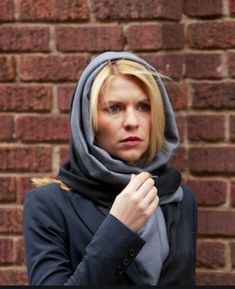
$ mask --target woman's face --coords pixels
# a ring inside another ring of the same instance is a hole
[[[151,110],[149,98],[136,79],[122,76],[115,76],[106,86],[104,90],[106,94],[101,93],[99,97],[98,112],[98,129],[96,133],[96,140],[99,146],[106,150],[111,155],[128,163],[133,163],[137,161],[149,147],[150,127],[150,116]]]

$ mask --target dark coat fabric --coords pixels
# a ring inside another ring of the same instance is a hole
[[[62,190],[58,184],[50,184],[33,190],[27,193],[24,204],[23,228],[28,272],[30,285],[145,285],[135,265],[134,259],[146,242],[109,213],[106,217],[92,202],[75,192]],[[184,196],[182,202],[161,205],[166,222],[170,248],[170,254],[163,265],[158,285],[193,285],[195,281],[195,253],[197,218],[197,209],[195,199],[191,191],[183,186]]]

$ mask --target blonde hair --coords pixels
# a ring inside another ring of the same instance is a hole
[[[164,146],[164,140],[165,120],[164,107],[161,93],[156,81],[153,76],[157,72],[153,72],[149,70],[142,65],[136,62],[124,59],[120,59],[109,63],[98,73],[93,82],[90,93],[90,123],[95,133],[98,127],[98,110],[99,98],[102,92],[105,96],[105,88],[107,81],[111,81],[114,77],[119,76],[123,76],[128,77],[135,78],[144,90],[148,96],[150,101],[151,113],[151,117],[150,142],[149,147],[145,153],[142,156],[138,162],[139,163],[147,164],[147,163],[151,162],[156,155]]]

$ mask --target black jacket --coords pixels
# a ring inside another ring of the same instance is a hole
[[[51,184],[33,190],[26,195],[24,206],[24,235],[27,265],[30,284],[35,285],[144,285],[140,275],[133,261],[144,244],[144,240],[130,230],[112,215],[105,216],[91,201],[74,192],[63,191],[57,184]],[[160,277],[159,285],[194,285],[195,269],[195,253],[197,218],[197,210],[194,197],[190,190],[183,188],[184,194],[183,201],[162,206],[167,226],[170,249],[170,253],[163,266]]]

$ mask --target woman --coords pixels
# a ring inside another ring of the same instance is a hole
[[[185,285],[194,284],[195,272],[195,255],[197,211],[194,197],[190,190],[181,185],[181,176],[179,172],[166,166],[179,144],[179,138],[174,115],[165,88],[157,71],[142,59],[130,53],[122,52],[106,52],[95,58],[85,69],[75,90],[71,106],[71,136],[69,160],[61,167],[57,180],[33,190],[26,195],[24,206],[24,233],[26,256],[30,285]]]

